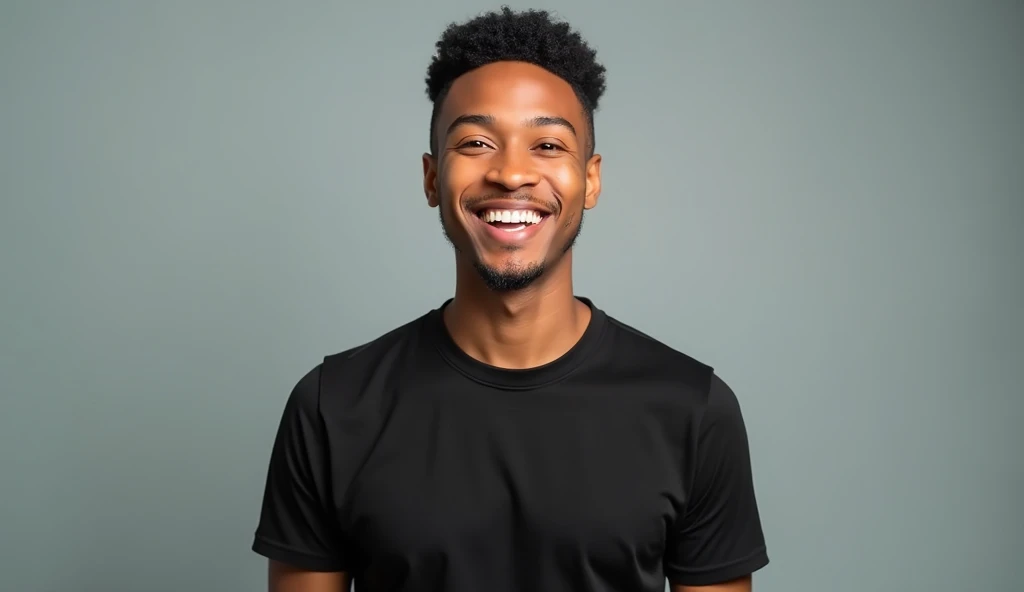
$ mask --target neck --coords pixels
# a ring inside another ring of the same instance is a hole
[[[507,293],[498,293],[487,288],[472,265],[460,260],[456,265],[456,291],[452,302],[446,307],[444,321],[455,343],[468,355],[480,361],[499,368],[518,369],[532,368],[552,362],[570,350],[581,338],[589,323],[591,314],[589,307],[574,296],[571,271],[571,251],[527,289]]]

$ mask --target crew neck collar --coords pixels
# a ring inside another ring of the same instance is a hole
[[[588,357],[601,338],[607,322],[606,314],[596,307],[590,299],[577,296],[591,311],[591,318],[582,336],[573,347],[559,358],[541,366],[525,369],[507,369],[487,364],[468,355],[455,343],[443,320],[443,311],[453,300],[449,299],[428,314],[425,320],[428,329],[435,338],[438,351],[448,364],[471,380],[492,387],[509,390],[523,390],[537,388],[562,380],[578,368]]]

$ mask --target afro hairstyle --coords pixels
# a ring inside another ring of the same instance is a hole
[[[539,10],[513,11],[506,5],[500,11],[486,13],[460,24],[454,22],[448,26],[436,43],[436,52],[427,70],[426,85],[427,94],[433,105],[430,126],[430,146],[432,154],[437,152],[434,130],[441,105],[455,80],[467,72],[491,63],[503,61],[515,61],[531,63],[547,70],[569,83],[583,107],[590,138],[588,153],[593,153],[595,143],[593,115],[605,90],[605,67],[596,61],[596,51],[587,44],[578,32],[572,30],[568,24],[554,20],[547,11]]]

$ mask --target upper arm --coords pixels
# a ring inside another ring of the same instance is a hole
[[[279,423],[269,462],[258,525],[255,531],[252,550],[272,560],[271,576],[283,582],[337,582],[341,572],[351,572],[353,552],[339,524],[332,494],[334,490],[327,439],[320,410],[320,373],[323,367],[318,367],[299,381],[288,398]],[[307,588],[286,587],[281,590],[307,590]],[[311,588],[318,592],[322,588]]]
[[[752,577],[748,575],[725,583],[702,586],[672,585],[671,592],[752,592]]]
[[[675,592],[744,592],[750,589],[750,574],[766,565],[768,560],[753,483],[750,453],[746,431],[739,404],[734,393],[721,379],[713,374],[706,404],[694,436],[689,439],[695,465],[692,470],[685,505],[672,529],[664,560],[665,573]]]
[[[268,592],[348,592],[350,585],[350,578],[345,572],[319,572],[300,569],[278,561],[270,560],[268,574]]]

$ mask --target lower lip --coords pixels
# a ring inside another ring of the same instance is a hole
[[[483,226],[488,235],[498,242],[507,243],[518,243],[529,239],[536,235],[549,219],[551,215],[546,215],[539,223],[533,224],[524,224],[521,228],[513,230],[505,230],[491,225],[485,222],[478,217],[474,217],[477,222]]]

